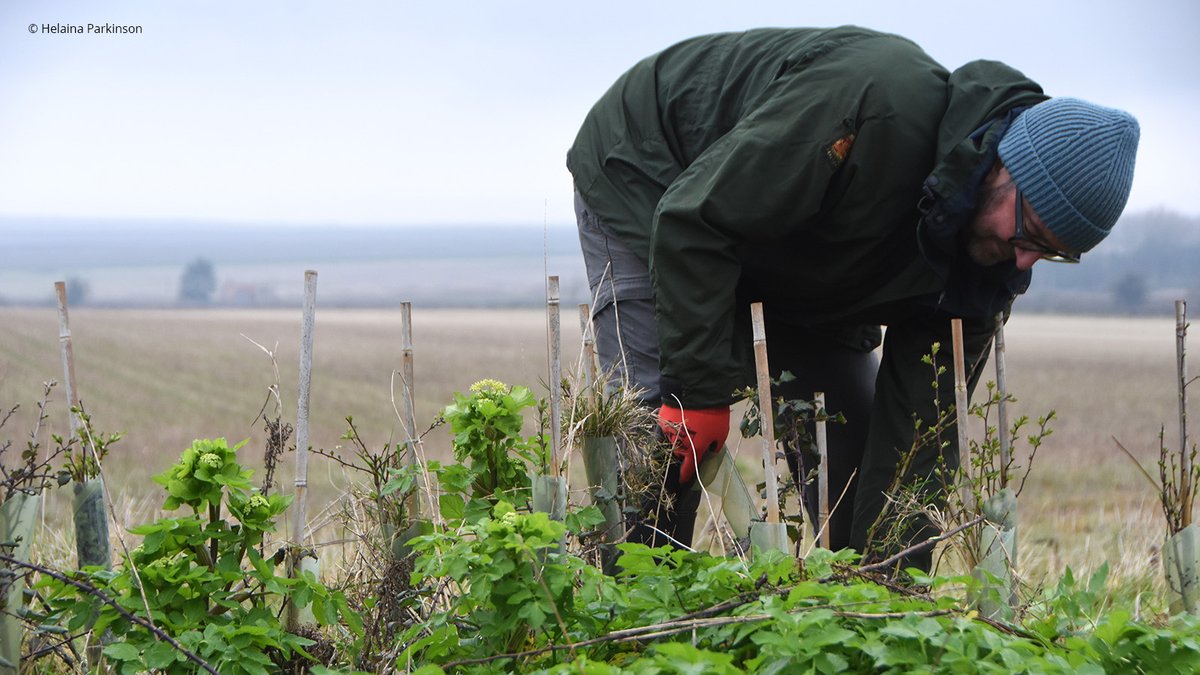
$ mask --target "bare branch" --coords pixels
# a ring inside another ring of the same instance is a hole
[[[1134,455],[1114,436],[1112,436],[1113,441],[1122,452],[1130,459],[1156,490],[1161,491],[1162,487],[1140,463]]]
[[[858,568],[857,572],[869,572],[882,570],[891,566],[906,556],[931,548],[942,541],[946,540],[963,531],[981,523],[985,520],[984,516],[979,516],[938,536],[932,537],[907,548],[880,562],[862,566]]]

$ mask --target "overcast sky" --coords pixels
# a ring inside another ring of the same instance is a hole
[[[906,35],[951,69],[977,57],[1006,61],[1041,83],[1049,94],[1081,97],[1133,112],[1143,125],[1131,210],[1163,207],[1200,216],[1200,131],[1200,3],[1193,0],[1004,1],[996,2],[860,0],[856,2],[661,0],[442,2],[159,0],[109,2],[5,0],[0,4],[0,217],[35,215],[125,219],[160,218],[297,224],[572,223],[571,186],[563,158],[585,113],[616,76],[640,58],[691,35],[764,26],[824,26],[852,23]],[[142,34],[46,34],[42,24],[91,24],[140,25]]]

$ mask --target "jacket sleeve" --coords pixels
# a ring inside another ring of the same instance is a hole
[[[941,118],[944,84],[935,68],[915,68],[886,73],[880,72],[891,55],[877,50],[867,59],[832,59],[794,66],[767,87],[751,110],[727,133],[710,146],[669,186],[658,205],[651,233],[650,266],[657,307],[664,392],[678,395],[685,405],[704,407],[729,403],[739,382],[739,363],[733,351],[735,293],[741,271],[741,246],[783,239],[823,221],[822,213],[836,206],[843,222],[854,220],[848,210],[861,209],[907,214],[913,206],[913,193],[932,163],[932,137],[924,126]],[[873,195],[866,202],[843,198],[847,192]],[[906,43],[894,45],[896,49],[914,49]],[[900,105],[907,105],[903,115],[894,112]],[[912,182],[912,188],[901,187],[901,181]],[[918,103],[899,101],[907,95]]]

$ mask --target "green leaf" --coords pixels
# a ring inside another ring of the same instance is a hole
[[[115,643],[107,646],[103,650],[103,654],[111,659],[119,661],[129,661],[140,660],[141,655],[139,649],[134,645],[127,643]]]
[[[492,508],[492,503],[485,499],[473,498],[468,501],[462,518],[469,523],[476,523],[490,515]]]
[[[410,473],[403,473],[398,476],[390,480],[383,485],[380,491],[380,496],[387,496],[399,491],[406,493],[412,490],[415,483],[415,476]]]
[[[312,606],[313,614],[319,625],[326,626],[335,623],[337,619],[336,607],[334,601],[326,595],[322,595],[313,598]]]
[[[185,657],[170,644],[163,642],[156,642],[146,649],[144,656],[146,665],[153,669],[164,669],[171,664]]]
[[[605,522],[605,516],[598,507],[594,505],[590,505],[581,509],[572,511],[566,514],[566,528],[573,533],[578,534],[588,531]]]
[[[465,514],[465,500],[458,494],[449,493],[443,494],[439,497],[439,508],[444,519],[451,520],[455,520],[462,519]]]
[[[907,622],[895,621],[897,622],[891,622],[884,626],[879,632],[883,635],[905,639],[914,640],[921,638],[920,633],[911,625]]]
[[[297,588],[292,592],[291,599],[294,604],[298,606],[306,606],[311,604],[313,592],[311,587],[306,584]]]
[[[347,599],[343,593],[339,591],[334,596],[339,613],[344,621],[348,622],[350,630],[356,635],[363,636],[364,628],[361,616],[356,612],[350,608]]]
[[[68,630],[74,632],[79,630],[89,623],[94,604],[90,600],[85,598],[74,603],[73,614],[68,622],[67,626]]]

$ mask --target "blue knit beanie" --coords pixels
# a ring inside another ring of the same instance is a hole
[[[1108,235],[1124,208],[1131,188],[1139,131],[1137,120],[1126,112],[1071,98],[1054,98],[1031,107],[1016,118],[1000,142],[998,154],[1017,185],[1045,224],[1070,252],[1087,252]]]

